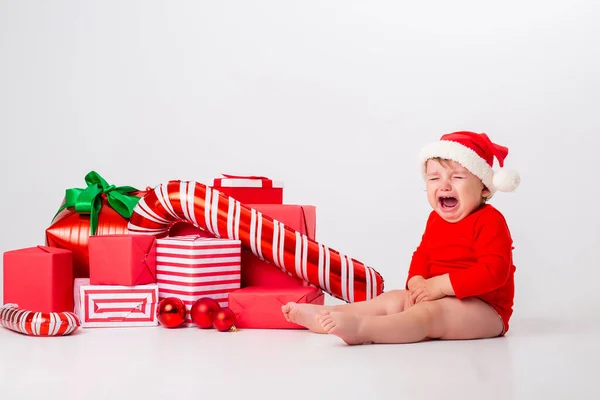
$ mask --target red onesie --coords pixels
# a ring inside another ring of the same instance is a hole
[[[512,257],[513,243],[507,224],[502,214],[491,205],[485,204],[457,223],[448,223],[433,210],[429,216],[421,242],[413,255],[406,283],[414,276],[419,275],[427,279],[434,276],[448,274],[457,298],[476,297],[486,302],[497,311],[504,324],[504,334],[508,331],[514,298],[514,276],[515,268]]]

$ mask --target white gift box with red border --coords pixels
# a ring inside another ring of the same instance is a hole
[[[196,300],[205,297],[213,298],[223,307],[227,307],[229,293],[239,289],[241,285],[241,241],[193,235],[162,238],[156,240],[156,264],[157,282],[159,289],[159,299],[174,297],[181,299],[186,305],[186,320],[183,326],[192,326],[190,314],[191,307]]]
[[[159,299],[158,284],[151,284],[131,286],[111,285],[90,285],[90,278],[77,278],[74,283],[75,312],[79,317],[84,328],[131,327],[151,327],[159,325],[156,313]]]

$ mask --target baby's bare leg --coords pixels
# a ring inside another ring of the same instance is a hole
[[[391,314],[400,312],[407,308],[410,304],[410,298],[407,291],[403,290],[396,290],[394,291],[386,292],[373,299],[367,301],[352,303],[330,306],[325,306],[310,304],[306,304],[288,303],[282,307],[282,312],[287,320],[305,327],[314,332],[319,333],[326,333],[317,319],[323,311],[328,311],[349,313],[374,316]]]
[[[409,343],[418,342],[428,338],[458,340],[486,338],[499,336],[503,329],[502,322],[494,310],[481,300],[473,298],[461,300],[451,297],[446,297],[439,300],[422,302],[401,313],[382,316],[363,316],[355,314],[332,312],[326,312],[319,318],[323,328],[327,333],[336,335],[349,344],[376,343]]]
[[[375,298],[367,301],[344,304],[337,305],[329,308],[329,311],[343,312],[362,315],[377,316],[392,314],[402,312],[411,305],[409,292],[405,290],[394,290],[383,293]]]

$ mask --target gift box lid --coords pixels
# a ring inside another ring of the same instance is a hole
[[[283,288],[258,286],[252,286],[239,289],[230,293],[229,298],[230,301],[243,300],[245,298],[262,297],[266,297],[281,300],[282,304],[284,304],[289,301],[294,301],[300,303],[310,303],[316,298],[323,295],[323,291],[319,288],[312,286],[287,287]]]
[[[222,174],[225,178],[215,178],[214,180],[213,187],[237,187],[241,188],[245,187],[252,188],[283,188],[284,186],[283,181],[274,181],[269,178],[261,176],[238,176],[234,175]]]
[[[47,253],[52,254],[72,254],[72,250],[64,249],[51,246],[47,246],[37,245],[39,246],[25,248],[6,251],[4,254],[6,255],[19,254],[34,255],[38,255]]]
[[[226,245],[230,245],[241,246],[241,240],[222,238],[209,237],[198,235],[183,235],[181,236],[176,236],[160,238],[156,239],[157,246],[171,245],[174,246],[205,246]]]

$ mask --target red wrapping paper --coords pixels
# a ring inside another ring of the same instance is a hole
[[[156,248],[155,237],[148,235],[122,235],[91,236],[88,240],[90,280],[90,285],[119,285],[132,286],[156,283]]]
[[[281,309],[287,302],[306,303],[320,305],[324,305],[324,293],[319,289],[312,286],[306,287],[273,288],[257,287],[249,287],[230,293],[229,298],[229,307],[234,313],[236,317],[236,327],[248,329],[306,329],[299,325],[286,321]]]
[[[71,251],[52,247],[38,246],[5,252],[3,260],[3,282],[4,304],[16,303],[19,308],[41,313],[62,312],[72,312],[74,307],[73,298],[73,278],[72,255]]]

